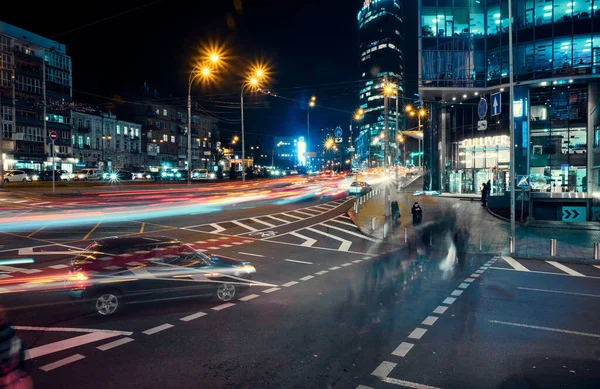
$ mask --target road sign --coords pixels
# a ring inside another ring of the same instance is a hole
[[[483,131],[487,130],[487,120],[479,120],[477,124],[477,130],[479,131]]]
[[[344,140],[340,137],[335,137],[335,143],[342,143],[343,141]]]
[[[528,175],[517,175],[517,187],[522,189],[526,189],[530,188],[530,179]]]
[[[477,110],[479,118],[482,120],[486,117],[488,107],[485,98],[481,98],[479,103],[478,106],[478,110]]]
[[[52,141],[56,141],[58,139],[58,135],[56,131],[50,131],[49,133],[49,137]]]
[[[349,152],[354,152],[355,150],[355,148],[354,147],[350,147],[346,150]]]
[[[500,115],[501,111],[501,93],[499,92],[491,95],[491,116],[496,116]]]
[[[352,166],[357,167],[359,166],[359,160],[355,159],[353,159],[352,162]]]
[[[586,222],[586,207],[564,206],[562,208],[562,221],[569,222]]]
[[[343,131],[341,127],[337,127],[335,130],[335,136],[336,138],[341,137],[342,137],[343,133]]]
[[[315,158],[316,156],[316,152],[306,152],[306,157],[310,157]]]

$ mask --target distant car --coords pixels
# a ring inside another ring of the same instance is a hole
[[[331,170],[327,170],[323,172],[320,175],[321,178],[330,179],[335,177],[335,172],[334,172]]]
[[[354,181],[350,186],[347,192],[351,195],[363,195],[372,191],[372,188],[368,183],[364,182],[360,182]]]
[[[148,180],[153,178],[153,172],[149,171],[140,171],[138,172],[134,172],[133,175],[133,179],[136,180]]]
[[[102,176],[103,181],[104,180],[111,181],[116,181],[133,180],[133,175],[130,171],[122,170],[115,170],[113,171],[104,173]]]
[[[73,174],[73,180],[80,181],[96,181],[101,179],[103,174],[104,174],[103,170],[98,168],[84,168]]]
[[[198,168],[199,169],[194,169],[192,172],[192,177],[190,177],[194,180],[199,180],[214,179],[216,178],[216,174],[214,172],[210,172],[206,169],[202,169]]]
[[[323,189],[318,193],[319,197],[319,200],[324,201],[330,201],[334,200],[347,198],[348,193],[345,189],[335,186],[331,186]]]
[[[34,180],[41,181],[52,181],[53,171],[51,170],[47,170],[40,172],[40,174],[35,177],[34,176]],[[56,181],[63,181],[62,177],[64,173],[62,170],[55,170],[54,179]]]
[[[283,175],[288,176],[294,175],[298,175],[298,171],[294,169],[288,169],[283,172]]]
[[[25,171],[21,170],[10,170],[6,171],[3,177],[2,177],[4,182],[6,183],[13,182],[27,182],[32,181],[32,178]]]
[[[127,303],[153,302],[152,308],[156,308],[156,301],[191,298],[195,298],[202,295],[215,296],[220,300],[226,302],[236,299],[240,292],[250,287],[249,281],[257,270],[248,262],[242,262],[224,257],[210,256],[197,251],[180,241],[167,237],[146,236],[116,237],[97,240],[84,251],[70,260],[66,286],[70,299],[89,304],[93,310],[103,317],[117,313]]]

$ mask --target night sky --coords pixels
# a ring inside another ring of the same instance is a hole
[[[65,44],[73,62],[74,100],[101,106],[111,103],[110,97],[120,96],[125,102],[138,96],[144,81],[164,99],[186,96],[188,72],[199,47],[206,42],[218,40],[225,43],[230,52],[230,69],[224,73],[218,84],[208,87],[195,86],[193,94],[202,105],[221,118],[222,139],[239,130],[239,93],[241,77],[250,62],[255,59],[268,59],[273,69],[271,91],[289,99],[307,101],[314,93],[320,106],[311,111],[311,137],[322,128],[341,126],[346,130],[352,116],[348,113],[335,111],[353,111],[358,105],[359,72],[357,11],[362,7],[364,0],[218,0],[208,1],[162,0],[112,1],[90,2],[41,2],[11,1],[10,12],[3,12],[1,20]],[[306,134],[306,104],[265,96],[249,98],[246,125],[250,142],[270,142],[270,135],[298,136]],[[407,48],[406,58],[416,58],[416,6],[405,9]],[[407,60],[406,77],[408,92],[412,94],[416,86],[416,61]]]

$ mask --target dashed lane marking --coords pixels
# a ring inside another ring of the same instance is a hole
[[[126,337],[117,340],[97,347],[97,349],[102,350],[100,351],[105,351],[131,342],[135,340],[132,338]]]
[[[442,306],[438,306],[433,312],[433,313],[440,314],[444,314],[448,307]]]
[[[351,266],[353,264],[351,263],[344,263],[340,265],[343,267]]]
[[[452,297],[447,297],[443,302],[443,304],[447,304],[449,305],[453,304],[456,300],[456,298]]]
[[[315,274],[319,275],[323,275],[329,272],[328,270],[324,270],[322,271],[316,272]]]
[[[305,281],[309,280],[315,277],[313,275],[310,275],[300,278],[300,280]]]
[[[198,312],[184,317],[180,319],[181,321],[188,322],[196,319],[207,315],[207,313],[203,312]]]
[[[472,278],[467,278],[466,277],[465,282],[469,282],[469,283],[474,281],[476,279]]]
[[[167,323],[144,331],[141,333],[148,335],[152,335],[159,332],[166,330],[173,327],[173,325]]]
[[[458,288],[465,289],[471,284],[467,283],[461,283],[458,287]]]
[[[359,263],[363,261],[364,260],[358,259],[356,260],[351,261],[354,263]]]
[[[40,367],[40,369],[46,372],[50,371],[55,369],[66,365],[80,360],[85,358],[86,357],[80,354],[75,354],[75,355],[68,357],[52,363]]]
[[[281,286],[286,287],[290,287],[299,283],[295,281],[293,281],[286,283],[281,285]]]
[[[284,261],[297,263],[310,265],[314,264],[312,262],[304,261],[289,259],[284,259]]]
[[[417,327],[415,330],[408,335],[408,338],[413,339],[417,339],[415,340],[421,339],[423,335],[427,332],[427,330],[422,328]]]
[[[413,348],[414,344],[406,342],[402,342],[391,354],[397,356],[401,357],[405,357],[412,348]]]
[[[90,333],[51,343],[30,349],[26,351],[26,360],[34,359],[39,357],[58,352],[86,344],[118,336],[117,334],[94,332],[96,333]]]
[[[213,310],[218,311],[223,310],[229,308],[236,305],[234,304],[236,303],[226,303],[210,308]]]
[[[238,299],[241,301],[248,301],[258,297],[260,296],[256,294],[251,294],[240,298]]]
[[[262,291],[262,293],[267,293],[267,294],[280,290],[280,288],[274,287],[273,288],[267,289]]]
[[[421,324],[430,326],[434,324],[438,319],[438,317],[434,316],[428,316],[426,319],[425,318]]]
[[[335,266],[328,269],[331,270],[337,270],[341,268],[342,267],[336,266]]]
[[[455,290],[450,294],[453,296],[458,296],[462,295],[463,291],[461,290]]]
[[[570,275],[580,277],[585,277],[584,275],[562,264],[555,261],[544,261],[547,263],[561,270]]]
[[[265,256],[263,255],[250,253],[244,252],[238,252],[238,254],[244,255],[257,257],[261,257],[261,258]]]

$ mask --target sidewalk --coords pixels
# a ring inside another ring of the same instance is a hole
[[[509,245],[510,224],[496,218],[481,206],[480,201],[471,201],[471,196],[452,197],[448,196],[415,196],[409,193],[393,193],[392,200],[398,201],[401,215],[401,223],[399,227],[394,227],[387,235],[388,242],[404,246],[406,233],[410,240],[413,236],[411,206],[417,200],[423,209],[423,223],[433,221],[450,209],[455,209],[459,225],[465,226],[469,233],[468,253],[485,253],[509,255]],[[546,228],[517,226],[516,252],[512,257],[535,259],[593,263],[593,244],[600,241],[600,230]],[[367,201],[361,206],[357,215],[351,210],[348,214],[363,233],[379,239],[383,239],[384,213],[383,189],[380,194]],[[550,239],[557,239],[557,250],[556,257],[550,257]],[[375,230],[371,229],[373,217],[377,221]]]

